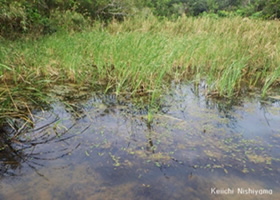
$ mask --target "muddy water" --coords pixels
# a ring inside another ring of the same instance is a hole
[[[35,127],[14,140],[13,144],[4,146],[0,153],[0,199],[137,199],[247,199],[280,199],[280,103],[276,101],[270,101],[264,102],[256,99],[244,98],[233,102],[208,100],[200,91],[188,86],[181,85],[172,87],[172,92],[162,98],[160,111],[154,114],[153,123],[147,124],[147,112],[146,108],[138,109],[131,103],[118,101],[113,95],[103,96],[97,95],[87,100],[80,101],[71,105],[59,101],[51,105],[52,109],[45,111],[35,111],[33,117],[36,121]]]

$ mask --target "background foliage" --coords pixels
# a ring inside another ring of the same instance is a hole
[[[0,0],[0,34],[3,37],[14,37],[18,34],[27,33],[51,33],[56,31],[60,28],[73,29],[75,30],[90,24],[91,20],[102,20],[106,21],[114,18],[120,20],[135,14],[143,13],[152,13],[157,16],[164,17],[177,17],[185,14],[190,16],[209,15],[219,17],[226,17],[234,15],[249,16],[256,18],[262,18],[269,19],[280,18],[280,0]]]

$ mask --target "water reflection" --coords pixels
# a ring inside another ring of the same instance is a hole
[[[279,199],[279,186],[280,176],[279,172],[280,152],[279,119],[280,107],[278,102],[271,102],[261,103],[256,99],[243,99],[236,102],[226,102],[210,100],[201,95],[202,91],[183,85],[175,85],[171,93],[165,96],[162,100],[161,110],[154,114],[154,119],[152,124],[147,123],[147,112],[145,108],[139,109],[132,102],[121,101],[113,95],[97,96],[77,103],[70,101],[62,103],[58,102],[52,105],[52,109],[34,114],[36,122],[34,127],[18,137],[12,137],[8,130],[1,137],[0,168],[1,172],[0,193],[4,199],[145,199],[210,199],[236,199],[238,195],[226,196],[210,195],[210,189],[214,187],[226,187],[235,188],[239,187],[272,188],[274,192],[270,199]],[[241,199],[255,199],[251,194]]]

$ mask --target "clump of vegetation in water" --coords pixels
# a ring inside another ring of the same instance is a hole
[[[279,21],[265,21],[246,19],[238,17],[216,19],[208,16],[198,18],[182,16],[175,20],[159,19],[151,14],[147,16],[133,17],[125,19],[121,22],[113,20],[106,25],[97,22],[90,28],[76,32],[62,31],[34,40],[29,38],[12,41],[1,40],[0,53],[0,76],[1,82],[5,83],[1,88],[0,99],[2,116],[8,116],[16,110],[22,102],[37,102],[37,96],[44,100],[45,94],[43,90],[62,83],[67,84],[72,83],[90,88],[100,88],[105,92],[112,92],[119,96],[148,97],[148,104],[156,107],[156,100],[172,81],[194,80],[196,83],[203,79],[207,82],[208,94],[229,97],[238,95],[245,90],[249,90],[257,86],[262,88],[263,96],[274,86],[278,86],[280,81],[279,38]],[[19,94],[17,88],[26,88],[29,93]]]

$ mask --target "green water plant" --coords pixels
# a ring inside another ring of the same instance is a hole
[[[216,19],[207,16],[198,18],[182,16],[175,20],[159,19],[151,15],[144,18],[128,18],[121,22],[113,20],[105,26],[101,23],[95,23],[92,28],[77,32],[62,31],[36,40],[28,39],[3,42],[0,47],[0,83],[6,82],[9,89],[3,84],[0,95],[2,116],[11,116],[9,109],[13,112],[24,102],[28,104],[36,103],[40,99],[45,99],[48,89],[60,84],[73,84],[90,89],[98,90],[108,93],[113,93],[119,96],[128,96],[134,99],[145,99],[141,102],[149,105],[148,119],[150,123],[159,103],[160,95],[167,90],[171,83],[192,80],[198,83],[201,79],[205,81],[208,95],[231,98],[256,87],[262,88],[263,97],[273,88],[280,84],[280,73],[279,69],[280,63],[279,54],[280,50],[279,21],[266,21],[247,19],[237,17]],[[19,88],[24,89],[24,95],[18,93]]]

